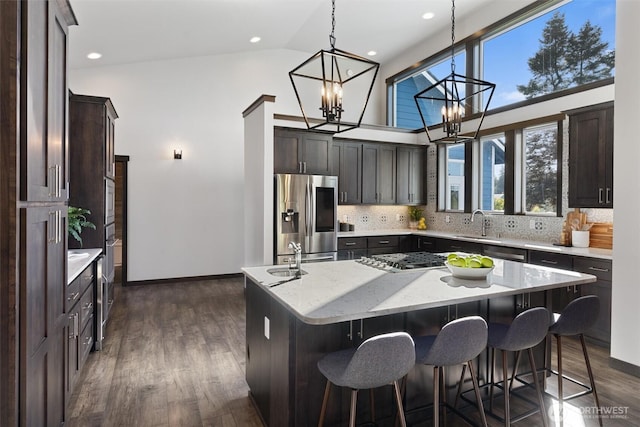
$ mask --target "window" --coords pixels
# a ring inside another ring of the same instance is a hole
[[[491,136],[481,138],[480,143],[480,169],[479,192],[479,208],[483,210],[504,212],[505,200],[504,188],[505,186],[505,139],[504,134]]]
[[[523,203],[525,213],[544,214],[555,214],[557,209],[558,195],[557,181],[558,163],[557,155],[558,151],[558,127],[556,123],[523,129],[524,158]]]
[[[439,170],[445,172],[438,176],[439,193],[438,209],[448,211],[464,211],[469,212],[477,208],[496,214],[556,215],[560,212],[559,199],[558,161],[561,145],[558,139],[560,123],[539,119],[520,126],[514,125],[504,132],[483,136],[478,140],[464,144],[450,145],[439,145],[438,150]],[[465,187],[472,205],[465,208]],[[464,156],[470,152],[471,158]]]
[[[393,126],[401,128],[412,129],[424,128],[424,126],[416,105],[414,98],[416,94],[446,77],[451,73],[451,55],[444,59],[429,68],[425,68],[399,81],[394,84],[395,106],[394,122]],[[441,120],[440,112],[442,105],[434,105],[430,110],[434,112],[427,121],[429,125],[437,123]],[[464,51],[455,55],[455,63],[464,70],[466,55]]]
[[[456,68],[460,74],[467,74],[462,70],[471,69],[476,70],[474,77],[497,84],[489,109],[493,109],[566,89],[578,87],[592,82],[605,81],[615,74],[615,0],[550,0],[541,5],[536,2],[510,18],[508,23],[487,28],[483,35],[460,44],[455,58]],[[445,48],[441,53],[425,60],[424,65],[416,70],[414,67],[387,79],[390,95],[388,121],[392,126],[415,129],[423,127],[413,96],[430,85],[450,74],[450,52]],[[439,121],[437,117],[426,125],[435,124]],[[436,105],[433,111],[439,111]]]
[[[465,193],[465,147],[462,143],[458,145],[446,146],[445,155],[445,164],[444,169],[446,172],[445,179],[443,183],[444,187],[440,193],[444,195],[444,204],[446,210],[455,211],[464,211]]]
[[[605,79],[614,76],[615,21],[615,0],[581,0],[565,2],[515,24],[506,29],[487,36],[482,40],[483,62],[484,67],[483,78],[496,84],[496,88],[490,108],[494,108],[542,95]]]

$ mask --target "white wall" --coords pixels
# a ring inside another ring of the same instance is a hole
[[[75,93],[110,97],[120,117],[116,122],[116,155],[130,155],[129,172],[129,281],[236,273],[242,268],[244,236],[243,225],[244,186],[243,111],[262,94],[276,95],[277,113],[300,115],[299,110],[287,72],[310,56],[300,52],[278,50],[123,65],[70,70],[70,89]],[[175,146],[183,148],[183,160],[174,160],[172,154]],[[373,107],[368,114],[376,115]]]
[[[637,214],[640,210],[640,148],[637,129],[637,116],[640,109],[640,87],[637,80],[640,75],[640,51],[637,45],[637,37],[628,36],[637,33],[637,19],[640,15],[640,3],[636,0],[616,0],[616,73],[614,135],[614,192],[615,198],[614,231],[611,356],[616,359],[640,367],[640,311],[638,307],[640,303],[640,277],[638,273],[638,259],[640,239],[640,222]]]

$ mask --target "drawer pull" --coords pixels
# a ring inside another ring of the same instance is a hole
[[[587,268],[590,270],[601,272],[609,272],[610,270],[605,268],[601,268],[590,266]]]
[[[76,300],[79,295],[79,292],[75,292],[71,294],[67,299],[68,301],[72,301]]]
[[[540,262],[546,264],[556,265],[559,263],[556,261],[543,259],[541,260],[540,261]]]
[[[388,244],[391,242],[388,240],[383,240],[379,241],[379,244]]]
[[[86,304],[84,308],[86,310],[91,310],[93,307],[93,303],[90,302]]]
[[[346,241],[345,246],[351,246],[356,245],[356,242],[347,242]]]

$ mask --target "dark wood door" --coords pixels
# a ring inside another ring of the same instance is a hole
[[[365,143],[362,149],[362,204],[374,204],[378,203],[377,190],[377,182],[378,150],[377,145]]]
[[[297,132],[280,129],[276,129],[274,137],[274,173],[302,173],[300,162],[299,159],[303,156],[299,153],[300,145],[301,134]]]
[[[340,142],[339,171],[339,177],[338,181],[339,189],[339,203],[350,205],[362,203],[362,144],[355,142]]]
[[[570,115],[569,152],[569,207],[597,207],[606,208],[613,207],[613,106]]]
[[[65,308],[66,262],[66,207],[61,205],[57,207],[37,207],[21,209],[21,233],[24,238],[25,250],[29,255],[24,261],[20,281],[20,299],[22,303],[20,311],[21,335],[21,357],[20,424],[27,426],[59,425],[64,421],[65,399],[65,362],[66,332],[68,324]]]
[[[397,195],[396,193],[397,204],[421,204],[425,203],[423,193],[425,177],[424,174],[425,169],[424,162],[426,157],[425,152],[423,147],[402,147],[398,146],[396,155],[397,157]]]
[[[396,147],[391,145],[380,145],[378,148],[378,165],[377,172],[378,176],[377,181],[378,203],[383,204],[396,204]]]
[[[306,132],[302,134],[301,142],[302,146],[300,150],[302,166],[302,173],[307,174],[326,175],[330,175],[332,168],[331,160],[332,142],[332,135],[321,133],[314,133]]]
[[[362,150],[362,203],[367,204],[395,204],[396,200],[396,147],[388,144],[364,143]]]
[[[67,151],[67,91],[68,83],[66,53],[68,43],[67,24],[56,1],[22,2],[23,26],[21,82],[22,86],[21,98],[24,133],[21,139],[21,166],[24,172],[21,176],[20,195],[22,200],[39,201],[65,201],[68,196],[67,184],[68,180]]]

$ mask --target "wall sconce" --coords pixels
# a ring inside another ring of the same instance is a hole
[[[174,153],[174,159],[182,159],[182,149],[174,149],[173,155]]]

